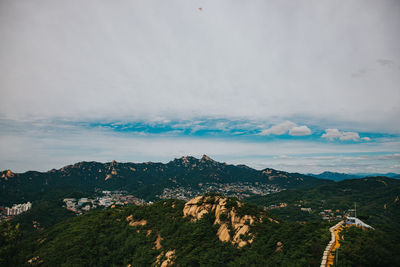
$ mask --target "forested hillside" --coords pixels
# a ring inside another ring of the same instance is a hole
[[[329,239],[328,224],[321,222],[302,224],[282,221],[249,204],[241,203],[234,199],[227,199],[214,196],[209,196],[195,200],[193,206],[186,206],[182,200],[164,200],[148,206],[137,206],[119,207],[90,213],[70,219],[44,230],[34,229],[29,233],[23,231],[12,223],[2,223],[0,232],[2,245],[0,251],[1,266],[21,266],[27,264],[46,266],[129,266],[144,266],[159,265],[165,261],[181,266],[236,266],[243,265],[266,266],[319,266],[321,254],[326,243]],[[222,232],[221,225],[227,225]]]
[[[273,214],[291,221],[321,219],[319,212],[326,210],[339,211],[342,215],[346,214],[354,216],[355,202],[357,209],[357,217],[372,226],[375,230],[348,229],[342,233],[344,237],[340,251],[341,266],[396,266],[400,260],[400,235],[398,229],[400,229],[400,180],[384,177],[368,177],[361,179],[346,180],[333,184],[309,189],[287,190],[266,196],[255,196],[247,199],[253,203],[263,206],[285,202],[287,206],[283,208],[269,210]],[[311,213],[302,211],[302,207],[311,208]]]

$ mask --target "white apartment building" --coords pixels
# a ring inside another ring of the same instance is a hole
[[[32,207],[32,204],[29,202],[21,204],[15,204],[10,208],[7,207],[6,209],[7,213],[7,216],[13,216],[18,215],[28,210]]]

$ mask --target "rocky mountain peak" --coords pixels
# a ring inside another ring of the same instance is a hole
[[[249,231],[251,225],[260,220],[257,217],[249,215],[239,215],[237,209],[238,208],[242,207],[242,203],[234,200],[230,200],[225,197],[219,196],[199,196],[187,202],[183,208],[184,217],[190,217],[193,221],[200,220],[205,214],[214,213],[215,217],[214,224],[220,225],[217,234],[219,238],[222,242],[230,242],[241,247],[253,242],[253,236]],[[245,235],[247,238],[242,239]],[[233,203],[227,203],[233,201]]]
[[[174,160],[169,163],[172,163],[178,165],[182,165],[186,167],[189,167],[187,166],[192,165],[198,163],[199,160],[194,157],[190,156],[184,156],[180,158],[175,158]]]
[[[201,161],[210,161],[214,162],[214,160],[209,157],[208,156],[204,154],[201,159]]]
[[[12,178],[16,175],[10,170],[7,170],[3,172],[1,176],[1,178],[2,178],[6,180],[8,180],[8,178]]]

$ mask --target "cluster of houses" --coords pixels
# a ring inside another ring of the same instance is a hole
[[[337,220],[342,220],[343,217],[341,212],[339,209],[335,210],[329,209],[324,209],[318,213],[320,217],[324,220],[334,221]],[[300,207],[300,210],[304,212],[312,213],[314,212],[312,208],[308,207],[304,207],[301,205],[305,203],[301,200],[300,199],[299,204],[294,204],[294,206]]]
[[[254,195],[260,195],[262,196],[281,191],[282,189],[274,185],[264,184],[259,183],[241,182],[235,183],[199,183],[198,187],[184,186],[177,186],[169,188],[164,188],[162,195],[158,195],[155,197],[162,199],[181,199],[187,201],[197,196],[202,195],[208,192],[213,192],[224,195],[228,197],[236,197],[240,199]]]
[[[326,209],[320,212],[319,213],[323,220],[335,221],[336,220],[341,220],[343,217],[338,209],[335,211],[334,211],[330,209]]]
[[[334,221],[337,220],[342,220],[343,218],[342,212],[339,209],[335,210],[329,209],[325,209],[321,211],[317,214],[324,220]],[[296,203],[290,204],[290,206],[297,207],[303,212],[314,213],[314,212],[318,212],[318,210],[314,211],[311,207],[305,207],[303,206],[304,202],[301,200]],[[283,202],[278,204],[273,204],[263,208],[265,209],[263,210],[270,210],[274,209],[285,208],[289,206],[287,203]]]
[[[63,199],[66,209],[74,212],[79,215],[84,213],[92,209],[99,208],[105,208],[109,207],[113,205],[130,205],[128,204],[142,205],[145,203],[144,200],[137,198],[132,195],[127,194],[127,192],[123,191],[102,191],[102,196],[91,198],[86,197],[77,199],[78,198],[67,198]]]
[[[26,202],[28,203],[16,204],[15,204],[11,207],[3,207],[0,209],[1,213],[1,214],[0,218],[3,219],[9,218],[20,214],[27,211],[32,208],[32,203],[30,202]]]

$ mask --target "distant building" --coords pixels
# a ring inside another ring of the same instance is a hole
[[[302,206],[301,211],[303,211],[311,213],[312,211],[312,209],[310,208],[303,208]]]
[[[15,216],[21,214],[21,213],[26,211],[30,209],[31,209],[32,205],[30,202],[26,202],[28,203],[21,204],[17,204],[13,205],[11,208],[6,208],[7,217],[8,216]]]
[[[78,202],[78,205],[81,206],[86,203],[90,202],[88,198],[80,198]]]
[[[91,207],[89,206],[91,205],[84,205],[86,206],[82,207],[82,210],[87,211],[89,211]]]
[[[351,226],[355,226],[363,228],[367,228],[374,229],[373,227],[363,222],[359,219],[355,217],[347,217],[345,223],[346,225]]]

